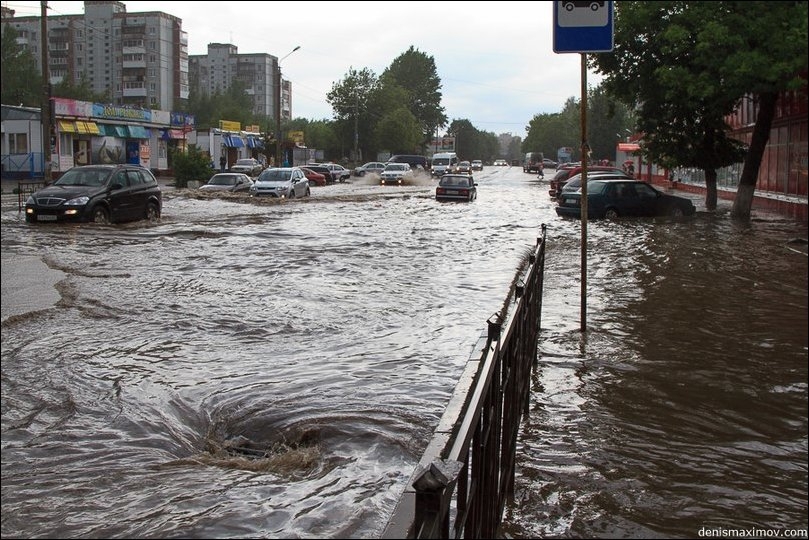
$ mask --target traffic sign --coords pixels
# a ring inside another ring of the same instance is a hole
[[[579,52],[577,53],[608,52],[613,51],[614,37],[614,14],[612,1],[596,1],[592,0],[578,1],[564,0],[554,2],[554,52],[558,53]]]

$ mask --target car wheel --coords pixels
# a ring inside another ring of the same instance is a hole
[[[101,224],[103,225],[110,224],[110,218],[109,213],[106,208],[102,206],[98,206],[93,209],[92,214],[92,221],[97,224]]]
[[[670,210],[669,215],[676,218],[683,217],[684,213],[682,209],[678,206],[674,205]]]
[[[619,217],[619,214],[617,210],[613,208],[609,208],[605,211],[604,215],[604,219],[615,219]]]
[[[294,186],[288,193],[288,199],[294,199],[295,197],[296,196]]]
[[[158,207],[155,203],[148,203],[146,208],[145,217],[147,221],[154,222],[160,219],[160,213]]]
[[[307,187],[307,189],[305,195],[306,196],[308,197],[311,196],[311,192],[310,188]]]

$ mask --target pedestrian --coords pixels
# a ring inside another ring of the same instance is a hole
[[[226,168],[227,160],[224,154],[222,154],[219,161],[220,163],[220,172],[225,172]]]

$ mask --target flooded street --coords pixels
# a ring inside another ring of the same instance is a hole
[[[163,219],[155,224],[44,226],[26,224],[15,208],[2,211],[2,259],[42,260],[57,276],[52,307],[4,318],[2,329],[2,536],[78,538],[168,537],[373,538],[380,534],[425,447],[486,320],[501,308],[520,260],[547,223],[548,241],[540,350],[529,415],[520,436],[515,504],[507,509],[503,532],[511,537],[697,537],[700,528],[807,529],[807,266],[805,226],[776,216],[758,216],[746,227],[704,212],[684,221],[625,220],[589,223],[588,332],[579,332],[580,223],[556,217],[545,183],[515,167],[488,167],[476,175],[478,198],[474,203],[436,203],[432,185],[385,187],[357,183],[312,188],[312,198],[281,202],[192,197],[187,191],[165,191]]]

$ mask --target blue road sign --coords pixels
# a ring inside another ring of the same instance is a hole
[[[596,1],[592,0],[578,1],[563,0],[554,2],[554,52],[559,53],[575,52],[579,53],[598,52],[608,52],[613,50],[614,38],[614,14],[612,1]]]

